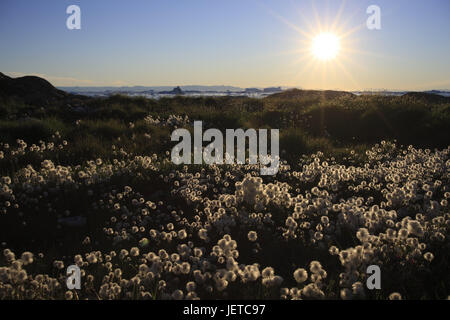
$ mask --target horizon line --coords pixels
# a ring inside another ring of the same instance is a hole
[[[258,89],[273,88],[285,88],[281,90],[293,89],[306,90],[329,91],[366,92],[381,92],[385,91],[390,92],[416,92],[439,91],[450,92],[450,88],[415,89],[403,89],[373,88],[348,89],[336,88],[312,88],[290,85],[280,85],[258,86],[246,86],[219,84],[205,84],[161,85],[144,85],[140,84],[132,85],[128,84],[124,85],[59,85],[52,83],[51,76],[44,74],[35,73],[9,72],[2,73],[12,78],[18,78],[26,76],[35,76],[44,79],[57,88],[105,88],[103,87],[117,88],[150,87],[165,87],[170,88],[194,86],[203,87],[231,87],[241,89],[245,89],[254,88]],[[61,77],[70,80],[74,80],[74,78],[66,77]],[[92,80],[84,80],[83,81],[89,82]]]

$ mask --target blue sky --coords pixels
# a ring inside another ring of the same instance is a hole
[[[233,85],[245,87],[260,87],[276,85],[310,88],[354,90],[359,89],[390,89],[409,90],[450,89],[450,39],[448,35],[450,28],[450,1],[446,0],[369,0],[300,0],[135,0],[131,1],[99,0],[68,1],[62,0],[1,0],[0,5],[0,71],[15,76],[34,74],[43,76],[55,85],[66,86],[147,85]],[[309,53],[311,39],[323,29],[341,37],[341,49],[337,58],[326,63],[314,60]],[[66,8],[73,3],[81,7],[81,30],[68,30],[66,26]],[[366,8],[373,4],[381,7],[381,30],[368,30]]]

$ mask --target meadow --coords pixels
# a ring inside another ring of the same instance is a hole
[[[56,102],[33,103],[12,97],[0,97],[0,299],[429,299],[447,299],[450,294],[450,240],[450,182],[450,102],[448,98],[422,93],[410,93],[403,96],[355,95],[346,92],[290,90],[261,99],[242,97],[175,97],[156,100],[116,95],[106,98],[74,97]],[[175,165],[170,161],[171,133],[176,128],[192,129],[194,119],[203,121],[204,129],[255,128],[280,129],[280,169],[276,176],[260,176],[259,165]],[[66,267],[75,264],[82,269],[82,290],[68,290],[66,286]],[[368,290],[366,269],[368,265],[379,265],[381,270],[381,290]]]

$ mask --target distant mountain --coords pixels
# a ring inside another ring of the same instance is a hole
[[[264,88],[263,91],[265,93],[274,93],[283,91],[281,87],[267,87],[269,88]]]
[[[261,93],[262,91],[261,89],[257,88],[246,88],[244,92],[247,93]]]
[[[184,92],[179,86],[170,91],[164,91],[158,93],[160,94],[167,94],[180,95],[184,94]]]
[[[184,94],[188,96],[203,95],[227,95],[278,98],[320,97],[326,99],[332,99],[338,97],[371,94],[402,96],[407,96],[431,102],[450,102],[450,92],[443,90],[433,90],[422,92],[380,91],[356,91],[352,92],[333,90],[305,90],[293,88],[278,87],[256,88],[243,88],[231,86],[211,86],[191,85],[175,87],[164,86],[96,87],[55,87],[46,80],[35,76],[27,76],[16,78],[12,78],[0,72],[0,98],[17,98],[30,105],[46,105],[58,102],[63,102],[72,106],[84,103],[88,96],[108,96],[114,94],[139,95],[157,98],[161,95],[175,95]]]
[[[173,91],[175,87],[165,86],[132,86],[112,87],[106,86],[108,87],[58,87],[58,88],[67,92],[76,94],[99,95],[108,95],[117,93],[130,94],[140,94],[144,95],[149,94],[180,94]],[[213,86],[191,85],[186,85],[184,86],[179,86],[180,90],[185,93],[245,93],[249,94],[254,93],[264,93],[266,94],[279,92],[283,91],[281,87],[255,88],[244,88],[232,86]]]
[[[117,93],[132,93],[155,92],[157,93],[170,91],[175,87],[169,86],[123,86],[121,87],[58,87],[58,88],[67,92],[82,94],[85,93],[108,93],[112,92]],[[235,92],[240,92],[245,90],[242,88],[231,86],[212,86],[190,85],[180,86],[180,89],[185,92],[228,92],[226,91]]]

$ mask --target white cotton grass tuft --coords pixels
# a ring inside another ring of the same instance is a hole
[[[401,294],[397,292],[394,292],[389,295],[389,300],[402,300],[402,298]]]
[[[306,270],[302,268],[298,268],[300,269],[295,270],[293,276],[297,283],[301,283],[305,282],[308,278],[308,274]]]
[[[248,233],[248,237],[249,241],[254,242],[258,239],[258,236],[256,232],[255,231],[251,231]]]
[[[144,156],[128,153],[126,143],[117,139],[111,147],[112,159],[99,158],[74,165],[63,165],[55,160],[58,145],[65,149],[70,142],[51,144],[44,142],[27,145],[19,140],[17,147],[0,143],[0,159],[19,164],[25,159],[38,159],[37,164],[26,165],[0,179],[0,216],[26,224],[34,212],[43,208],[46,215],[67,218],[85,214],[71,208],[70,190],[89,199],[88,211],[97,217],[106,217],[99,230],[115,250],[99,250],[98,234],[83,234],[79,244],[82,252],[64,256],[53,252],[13,252],[6,242],[1,243],[3,254],[0,264],[0,296],[9,299],[16,297],[47,299],[183,299],[194,300],[215,297],[227,299],[253,298],[261,286],[276,299],[363,299],[371,297],[365,286],[366,267],[373,264],[383,266],[388,260],[393,270],[407,266],[443,274],[440,253],[435,248],[446,244],[450,217],[447,210],[450,197],[446,175],[450,164],[450,149],[424,150],[411,147],[400,148],[390,142],[383,142],[366,151],[363,162],[356,161],[351,151],[344,161],[318,153],[302,156],[294,167],[282,160],[276,178],[259,176],[259,166],[250,164],[219,166],[172,166],[169,157],[163,154]],[[67,267],[74,264],[81,268],[82,290],[67,291],[62,278]],[[144,123],[160,129],[186,124],[184,116],[149,118]],[[424,286],[423,292],[401,292],[405,296],[429,298],[434,295]],[[302,268],[292,267],[278,269],[279,261],[274,261],[275,257],[283,257],[291,266],[308,261]],[[303,249],[292,255],[282,251],[297,243]],[[403,298],[398,292],[381,296],[386,299]],[[126,126],[131,131],[140,126],[136,122]],[[80,129],[87,123],[82,120],[75,123]],[[141,181],[146,190],[130,181]],[[163,191],[154,191],[157,180]],[[66,226],[61,225],[59,230],[64,233]],[[327,272],[323,266],[334,266]]]

